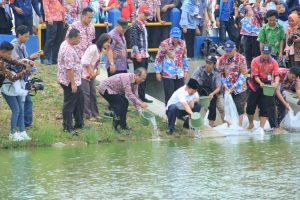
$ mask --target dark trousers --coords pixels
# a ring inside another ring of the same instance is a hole
[[[271,124],[269,125],[274,124],[274,127],[279,128],[280,126],[281,121],[282,121],[286,114],[286,108],[282,103],[276,96],[275,98],[275,115],[273,115],[273,114],[269,116],[269,122]]]
[[[216,119],[216,115],[217,99],[217,95],[215,95],[211,100],[208,108],[209,112],[208,116],[208,120],[215,121]]]
[[[11,28],[0,28],[0,34],[12,35],[12,33]]]
[[[31,126],[33,121],[33,111],[32,107],[33,107],[32,99],[30,95],[27,95],[25,99],[24,106],[24,119],[25,127]]]
[[[127,73],[127,70],[118,70],[114,73],[112,73],[110,72],[110,68],[107,69],[108,77],[118,74],[123,73]]]
[[[97,117],[99,116],[99,113],[97,104],[96,93],[95,78],[94,78],[89,81],[88,80],[82,79],[82,85],[81,85],[84,98],[84,108],[83,113],[86,118]]]
[[[181,87],[184,86],[184,78],[176,79],[167,78],[163,78],[163,84],[165,96],[165,104],[166,106],[168,102],[174,92]]]
[[[114,111],[114,113],[120,120],[121,129],[127,126],[126,119],[126,117],[128,109],[129,102],[125,96],[124,95],[116,94],[108,94],[107,89],[103,95],[101,94],[108,103],[109,103],[110,107],[112,107]]]
[[[187,33],[184,33],[184,38],[186,43],[187,53],[187,57],[189,58],[193,58],[194,56],[194,49],[195,33],[195,29],[187,29]]]
[[[147,71],[148,67],[148,58],[143,58],[141,62],[138,62],[134,57],[133,61],[134,69],[135,70],[138,68],[142,67],[146,69]],[[145,81],[139,85],[138,90],[139,97],[142,101],[143,100],[145,99],[146,89],[146,81]]]
[[[227,32],[230,39],[231,40],[236,43],[237,43],[238,37],[238,33],[236,28],[234,24],[234,19],[233,17],[229,17],[231,18],[227,21],[220,21],[219,35],[220,39],[220,43],[224,45],[226,41],[226,32]]]
[[[168,129],[173,131],[175,128],[175,124],[176,118],[181,117],[188,115],[188,114],[185,110],[181,110],[174,104],[173,104],[169,106],[166,115],[167,113],[168,121]],[[199,102],[197,102],[194,104],[194,108],[191,110],[194,112],[200,112],[201,108],[201,106]]]
[[[71,83],[69,86],[61,85],[64,91],[64,101],[62,113],[63,115],[63,125],[64,129],[69,131],[73,129],[73,120],[72,116],[74,116],[75,122],[75,128],[79,128],[83,127],[84,123],[83,119],[83,115],[84,99],[83,94],[81,88],[81,86],[78,86],[77,91],[76,93],[72,93]]]
[[[33,17],[25,17],[14,15],[15,17],[15,31],[18,27],[19,26],[23,25],[27,26],[30,33],[31,35],[33,31]]]
[[[251,62],[253,59],[261,54],[260,51],[259,42],[257,40],[257,36],[250,36],[244,35],[243,44],[244,51],[247,63],[247,68],[250,69],[251,69]]]
[[[58,53],[61,42],[62,44],[64,33],[64,24],[61,20],[60,22],[53,22],[53,25],[49,25],[47,22],[46,36],[46,40],[44,48],[44,53],[46,58],[54,63],[58,62],[57,61]]]
[[[149,48],[158,48],[161,42],[169,37],[169,27],[167,26],[149,26],[151,27],[147,27],[148,34]]]

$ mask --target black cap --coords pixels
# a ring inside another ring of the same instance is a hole
[[[289,72],[296,75],[297,77],[300,76],[300,68],[296,67],[291,67],[289,70]]]
[[[272,52],[272,46],[267,44],[264,44],[261,51],[262,54],[271,54]]]
[[[217,62],[217,60],[215,56],[211,56],[211,55],[207,57],[206,56],[206,61],[216,64]]]
[[[128,21],[123,18],[121,18],[117,20],[117,24],[121,26],[123,29],[127,29],[128,27]]]
[[[188,87],[192,89],[197,90],[199,86],[199,84],[197,80],[191,78],[188,82],[187,85]]]

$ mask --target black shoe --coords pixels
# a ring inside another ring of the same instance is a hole
[[[189,129],[189,117],[188,117],[184,120],[183,127],[184,128]]]
[[[83,129],[84,127],[84,125],[76,125],[75,124],[74,129]]]
[[[113,119],[114,115],[114,113],[112,112],[105,112],[104,115],[105,118]]]
[[[149,103],[153,103],[153,101],[146,98],[142,99],[140,99],[144,102]]]
[[[126,125],[127,126],[120,128],[123,130],[132,130],[132,128]]]
[[[120,125],[120,120],[118,116],[114,115],[112,125],[115,130],[119,132],[118,126]]]
[[[71,136],[78,136],[78,132],[74,129],[68,129],[70,130],[64,129],[64,132],[66,132]]]
[[[169,129],[165,132],[169,135],[172,135],[174,131],[171,129]]]

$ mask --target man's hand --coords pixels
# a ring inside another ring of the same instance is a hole
[[[156,73],[156,77],[157,81],[161,81],[162,77],[160,73]]]
[[[220,28],[220,22],[217,18],[216,23],[217,28]]]
[[[148,105],[147,103],[143,102],[142,102],[140,106],[144,109],[147,109]]]
[[[109,71],[110,69],[110,73],[112,73],[112,74],[116,72],[116,68],[115,65],[112,65],[108,68],[110,68]]]
[[[167,12],[168,9],[168,5],[163,6],[160,10],[162,11],[160,12]]]
[[[185,71],[184,74],[184,80],[187,80],[188,76],[188,72]]]
[[[183,29],[183,33],[187,33],[187,27],[184,26]]]
[[[210,93],[208,96],[211,98],[213,98],[214,94],[215,93]]]
[[[166,22],[162,20],[159,20],[160,23],[164,25]]]
[[[279,60],[282,61],[283,59],[283,57],[282,53],[279,53]]]
[[[296,43],[300,42],[300,37],[297,36],[293,41],[295,43]]]
[[[39,24],[43,24],[43,18],[41,17],[39,17]]]
[[[272,87],[273,87],[277,88],[278,87],[278,83],[274,82],[273,84],[272,82]]]
[[[265,83],[261,82],[259,84],[261,88],[265,85],[263,84]]]
[[[31,54],[30,59],[34,60],[38,58],[39,56],[40,58],[40,53],[38,52]]]
[[[17,7],[14,8],[14,9],[18,14],[22,15],[23,14],[23,10],[21,8]]]
[[[286,108],[287,109],[289,110],[290,108],[289,102],[288,104],[287,101],[284,105]]]
[[[49,20],[47,21],[49,25],[53,25],[53,20]]]
[[[72,93],[76,93],[77,91],[77,85],[74,83],[75,84],[71,84],[72,92]]]

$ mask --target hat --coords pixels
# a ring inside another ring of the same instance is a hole
[[[289,70],[289,72],[296,75],[297,77],[300,76],[300,68],[296,67],[291,67]]]
[[[217,63],[217,60],[215,56],[208,56],[207,58],[206,56],[206,61],[216,64],[214,63]]]
[[[182,33],[180,29],[177,27],[173,27],[170,32],[170,35],[173,37],[180,38]]]
[[[271,45],[265,44],[264,44],[261,51],[262,54],[271,54],[272,53],[272,49]]]
[[[150,14],[151,12],[147,5],[143,4],[139,7],[139,12],[146,13]]]
[[[198,89],[199,85],[198,81],[194,79],[190,78],[190,79],[187,84],[188,87],[195,90]]]
[[[230,40],[226,42],[225,45],[225,51],[228,51],[226,52],[230,51],[229,52],[233,50],[236,46],[234,42]]]
[[[117,24],[121,26],[123,29],[127,29],[128,27],[128,21],[123,18],[119,18],[117,21]]]

